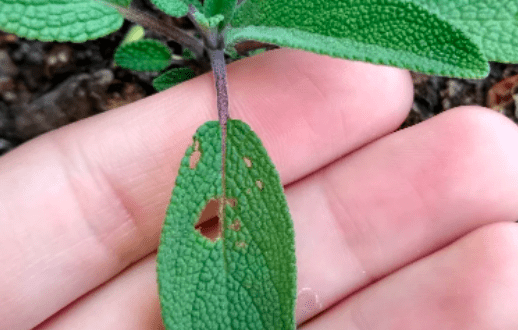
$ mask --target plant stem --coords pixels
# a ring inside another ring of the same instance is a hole
[[[160,34],[188,48],[195,53],[197,59],[203,58],[204,52],[204,45],[202,41],[190,35],[178,27],[168,24],[147,13],[130,8],[127,8],[110,3],[107,3],[100,0],[102,3],[115,9],[128,20]]]
[[[222,194],[220,206],[220,220],[223,226],[224,220],[224,209],[226,204],[225,185],[225,169],[226,147],[227,123],[229,118],[227,84],[226,65],[224,56],[224,52],[222,48],[214,49],[209,49],[209,53],[215,81],[217,100],[218,117],[221,131],[221,151],[222,157],[221,174]]]

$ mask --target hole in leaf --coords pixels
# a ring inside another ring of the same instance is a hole
[[[249,169],[252,165],[252,163],[250,159],[246,157],[243,157],[243,159],[245,163],[245,164]]]
[[[235,219],[230,226],[230,230],[231,229],[235,231],[239,231],[241,227],[241,222],[237,219]]]
[[[198,221],[194,226],[195,230],[199,231],[202,235],[213,242],[221,236],[221,226],[220,219],[218,215],[219,207],[219,202],[215,199],[211,199],[207,204],[201,213],[200,217]]]
[[[194,143],[194,150],[191,154],[189,160],[189,165],[190,169],[194,169],[198,163],[201,157],[201,151],[199,151],[199,141],[196,140]]]
[[[262,181],[258,180],[257,179],[256,184],[259,189],[260,190],[264,189],[263,188],[263,184]]]

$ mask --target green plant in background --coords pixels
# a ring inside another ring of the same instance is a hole
[[[172,0],[150,0],[157,8],[174,17],[188,16],[197,29],[199,37],[193,36],[146,13],[135,11],[128,0],[0,0],[0,29],[31,39],[80,42],[101,37],[120,28],[124,17],[187,47],[180,58],[199,61],[209,57],[215,79],[219,122],[207,122],[198,129],[182,160],[163,228],[158,254],[158,278],[163,320],[167,329],[295,329],[296,274],[293,227],[279,177],[260,140],[245,122],[229,119],[225,54],[239,59],[235,46],[245,40],[255,40],[342,58],[395,66],[425,73],[464,78],[484,78],[489,72],[488,61],[518,62],[518,3],[514,0],[308,0],[300,1],[278,0]],[[165,44],[147,39],[138,30],[130,32],[115,54],[116,64],[135,70],[165,71],[154,80],[153,85],[159,91],[195,76],[188,67],[169,68],[176,58]]]

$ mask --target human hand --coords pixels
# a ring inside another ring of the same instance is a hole
[[[283,48],[229,65],[230,117],[246,121],[262,140],[280,174],[294,222],[298,272],[297,324],[321,314],[302,325],[300,329],[518,329],[518,226],[518,168],[518,127],[501,115],[476,107],[466,107],[446,112],[423,123],[392,134],[406,117],[412,102],[412,84],[408,71],[332,58]],[[162,329],[156,282],[155,257],[161,226],[180,162],[196,128],[208,120],[216,120],[215,91],[209,74],[138,102],[76,123],[37,138],[0,158],[0,329]]]

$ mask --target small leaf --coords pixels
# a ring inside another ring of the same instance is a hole
[[[188,5],[193,4],[199,11],[203,11],[203,7],[199,0],[151,0],[152,3],[162,11],[171,16],[176,17],[182,17],[186,15],[189,9]]]
[[[218,121],[209,121],[199,128],[194,136],[193,146],[189,147],[182,161],[162,231],[157,259],[158,284],[164,324],[168,330],[219,329],[269,329],[290,330],[295,329],[296,269],[293,226],[278,174],[259,139],[248,125],[238,120],[230,120],[228,124],[225,181],[226,196],[229,200],[224,209],[224,219],[220,219],[217,211],[222,190],[221,181],[221,133]]]
[[[154,79],[152,83],[153,87],[158,91],[162,91],[169,88],[174,86],[184,81],[194,78],[195,74],[193,70],[184,66],[183,68],[178,68],[172,69],[162,74]]]
[[[194,17],[199,24],[208,29],[214,28],[215,27],[221,22],[224,20],[224,16],[219,14],[214,16],[208,16],[210,17],[204,16],[206,15],[201,12],[194,12]]]
[[[91,0],[87,1],[83,0],[25,0],[21,1],[5,0],[0,0],[0,29],[28,39],[37,39],[43,41],[63,41],[82,42],[104,36],[118,30],[122,25],[124,17],[114,9],[100,2]]]
[[[205,15],[208,17],[220,14],[225,18],[220,22],[219,27],[220,31],[226,26],[233,16],[233,14],[237,4],[237,0],[205,0],[204,5],[205,11]]]
[[[182,52],[182,55],[183,59],[188,60],[192,60],[196,59],[196,57],[195,53],[190,50],[191,49],[185,48],[184,48]]]
[[[144,37],[145,33],[144,29],[143,27],[139,25],[134,25],[128,32],[121,43],[121,45],[128,43],[133,42],[140,40]]]
[[[471,78],[478,78],[486,76],[489,70],[489,65],[477,46],[459,30],[413,3],[397,0],[310,0],[302,1],[280,0],[271,1],[257,0],[247,0],[236,12],[224,39],[229,46],[243,40],[256,40],[294,48],[298,48],[330,56],[396,66],[426,73]]]
[[[171,64],[171,51],[167,46],[156,40],[150,39],[145,39],[121,45],[117,50],[114,56],[114,61],[122,67],[133,70],[140,71],[159,71],[164,69]]]
[[[463,31],[474,41],[479,45],[483,54],[491,61],[518,63],[518,1],[512,0],[412,0],[416,3],[421,5],[449,22]]]

